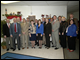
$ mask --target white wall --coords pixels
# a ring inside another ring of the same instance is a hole
[[[74,18],[77,18],[79,21],[79,10],[75,12],[73,12]],[[70,12],[69,14],[68,12],[67,17],[69,19]]]
[[[31,15],[31,11],[32,11],[32,15],[35,15],[36,17],[36,19],[41,19],[41,16],[42,14],[47,15],[45,14],[50,15],[51,13],[51,17],[54,15],[60,16],[59,15],[67,17],[67,6],[32,6],[32,8],[31,10],[31,6],[1,6],[1,19],[2,21],[5,17],[2,16],[2,14],[5,14],[5,8],[7,8],[7,12],[8,14],[12,12],[13,14],[13,12],[17,13],[17,11],[21,11],[22,16],[23,14],[22,19],[24,17],[25,18],[29,16],[27,15]]]

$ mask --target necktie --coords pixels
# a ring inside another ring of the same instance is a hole
[[[16,23],[14,26],[14,27],[16,33]]]

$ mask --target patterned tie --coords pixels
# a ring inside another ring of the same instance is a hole
[[[14,27],[16,33],[16,23],[14,26]]]

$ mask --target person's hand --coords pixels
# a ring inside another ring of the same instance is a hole
[[[25,32],[21,32],[24,34],[25,34]]]
[[[41,36],[42,38],[42,33]]]
[[[78,34],[78,31],[76,31],[76,34]]]
[[[45,35],[45,33],[42,34]]]
[[[70,37],[72,37],[71,35]]]
[[[48,35],[51,36],[51,34]]]
[[[9,36],[14,37],[12,35]]]
[[[6,38],[6,35],[3,37]]]
[[[21,34],[18,35],[21,36]]]
[[[60,33],[59,31],[59,35],[62,35]]]
[[[29,36],[31,37],[31,33]]]
[[[51,31],[54,32],[54,30]]]
[[[62,34],[63,35],[64,35],[63,31]]]
[[[38,36],[38,34],[35,35]]]

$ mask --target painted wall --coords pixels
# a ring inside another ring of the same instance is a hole
[[[2,16],[2,14],[5,14],[5,8],[7,8],[7,12],[8,14],[12,12],[13,13],[14,11],[17,15],[17,11],[21,11],[22,16],[23,14],[22,18],[25,18],[29,16],[27,15],[31,15],[31,11],[32,11],[32,15],[35,15],[36,17],[36,19],[41,19],[41,16],[42,14],[47,15],[45,14],[50,15],[51,13],[51,17],[54,15],[60,16],[59,15],[67,17],[67,6],[31,6],[33,7],[29,6],[1,6],[1,21],[2,20],[6,18]]]

